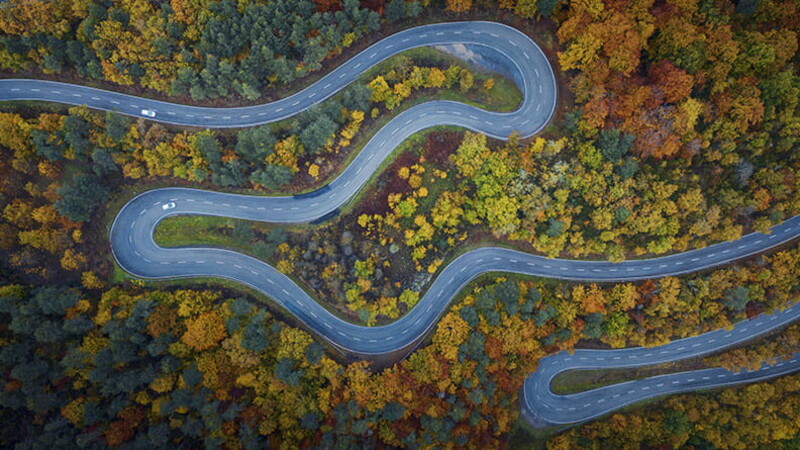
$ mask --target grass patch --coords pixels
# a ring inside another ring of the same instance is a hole
[[[551,384],[552,391],[557,394],[564,395],[590,390],[628,381],[640,380],[645,378],[693,369],[686,367],[688,361],[677,362],[637,368],[611,369],[571,370],[563,372],[555,377]]]
[[[159,223],[154,232],[154,239],[156,243],[164,247],[207,246],[225,248],[233,250],[273,264],[272,257],[278,245],[285,241],[284,227],[279,224],[271,224],[263,222],[235,219],[226,217],[199,215],[180,215],[167,217]]]
[[[207,245],[225,247],[240,250],[244,249],[226,230],[232,230],[235,224],[235,219],[225,217],[196,215],[181,215],[167,217],[159,223],[154,232],[154,240],[160,245],[166,247],[175,247],[195,245]],[[248,225],[254,227],[256,223],[248,223]]]
[[[109,281],[111,285],[119,285],[129,280],[137,279],[122,269],[116,262],[117,261],[113,261],[113,269]]]

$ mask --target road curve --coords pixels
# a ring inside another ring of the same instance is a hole
[[[523,389],[523,414],[528,421],[538,426],[564,425],[593,419],[630,404],[670,394],[700,390],[758,381],[792,373],[800,370],[800,354],[796,354],[789,360],[772,363],[763,363],[760,369],[751,371],[732,372],[722,368],[714,368],[674,373],[621,383],[567,395],[554,394],[550,387],[553,379],[560,373],[570,370],[615,369],[638,367],[671,362],[702,356],[738,345],[795,321],[800,317],[800,305],[795,305],[771,314],[764,314],[738,323],[731,329],[720,329],[699,335],[674,341],[658,347],[643,347],[612,350],[575,350],[572,354],[563,352],[543,358],[537,370],[526,378]]]
[[[112,225],[111,240],[115,258],[126,271],[144,278],[165,278],[206,276],[227,278],[246,284],[268,295],[332,344],[347,352],[363,356],[371,356],[395,351],[412,345],[434,325],[453,297],[463,286],[482,274],[493,272],[510,272],[541,277],[590,282],[615,282],[657,278],[702,270],[759,253],[797,237],[800,232],[800,216],[775,226],[771,234],[752,233],[737,240],[679,254],[644,260],[630,260],[618,263],[553,259],[504,248],[492,247],[480,248],[461,255],[445,267],[432,283],[415,308],[393,323],[377,327],[365,327],[346,322],[330,313],[285,275],[266,263],[232,251],[210,248],[162,248],[153,241],[153,232],[160,221],[171,215],[217,215],[247,220],[276,221],[287,216],[293,218],[316,210],[309,220],[326,214],[333,206],[324,207],[326,198],[341,192],[333,188],[317,196],[297,198],[245,196],[182,188],[167,188],[148,191],[129,201],[122,209]],[[168,210],[161,209],[168,202],[175,202],[175,208]]]
[[[555,108],[556,90],[555,78],[551,66],[539,47],[528,37],[514,28],[492,22],[473,21],[432,24],[401,31],[378,41],[306,88],[290,96],[271,103],[254,106],[233,108],[215,108],[191,106],[149,99],[88,87],[50,81],[19,79],[0,80],[0,100],[38,100],[80,105],[140,117],[142,108],[155,111],[157,116],[151,120],[178,125],[208,128],[225,128],[246,127],[278,121],[294,115],[326,99],[343,89],[371,67],[400,52],[423,46],[446,45],[455,43],[489,47],[508,58],[510,71],[519,72],[524,96],[523,104],[515,111],[510,113],[492,112],[455,102],[435,101],[416,106],[405,112],[402,119],[394,118],[395,127],[387,125],[384,129],[395,130],[407,137],[420,129],[437,125],[457,125],[498,138],[505,138],[515,129],[521,136],[530,136],[540,131],[550,119]],[[414,120],[402,127],[396,126],[410,118]]]
[[[435,101],[419,104],[400,114],[375,134],[347,168],[333,182],[314,192],[294,197],[257,197],[180,188],[155,189],[144,193],[129,201],[116,216],[110,234],[113,254],[122,268],[137,276],[151,279],[205,276],[232,279],[268,295],[332,345],[352,354],[368,357],[408,348],[419,341],[432,328],[455,294],[475,277],[488,272],[508,272],[577,281],[625,281],[676,275],[709,268],[758,253],[800,236],[800,219],[793,218],[773,228],[770,234],[753,233],[738,240],[675,255],[646,260],[633,260],[620,263],[551,259],[512,250],[493,247],[480,248],[461,255],[443,269],[413,310],[397,321],[381,327],[363,327],[343,321],[324,309],[297,285],[268,264],[235,252],[211,248],[161,248],[152,240],[156,225],[166,217],[178,214],[201,214],[280,223],[310,222],[337,210],[366,183],[389,153],[412,133],[437,125],[457,125],[501,139],[515,132],[528,137],[540,131],[552,116],[556,102],[556,82],[551,66],[537,45],[525,35],[505,25],[488,22],[464,22],[429,25],[403,31],[377,42],[299,93],[273,103],[253,107],[222,109],[184,106],[67,84],[32,80],[0,80],[0,100],[39,100],[78,104],[138,116],[141,108],[157,111],[156,121],[200,127],[243,127],[272,122],[294,115],[336,93],[372,66],[398,52],[420,46],[460,43],[488,46],[509,58],[511,65],[520,75],[523,103],[512,113],[496,113],[450,101]],[[528,402],[529,383],[525,383],[525,414],[560,424],[561,417],[544,415],[536,407],[535,396],[549,393],[549,384],[533,384],[534,405]],[[542,378],[537,371],[528,381]],[[547,403],[557,409],[565,404]],[[173,201],[175,208],[162,208]]]

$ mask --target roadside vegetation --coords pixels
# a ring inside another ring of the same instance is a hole
[[[698,448],[796,448],[799,444],[800,379],[798,375],[710,393],[674,396],[549,435],[529,435],[519,423],[519,389],[541,357],[562,350],[658,344],[722,327],[797,300],[800,252],[794,244],[736,265],[676,278],[617,284],[566,283],[493,274],[466,287],[426,342],[406,359],[379,370],[363,362],[337,361],[309,334],[265,311],[254,298],[233,289],[189,289],[192,280],[169,286],[122,277],[109,257],[105,218],[115,215],[108,206],[147,186],[180,185],[265,195],[312,191],[337,175],[371,136],[398,111],[431,99],[451,99],[505,112],[517,107],[520,92],[505,78],[480,72],[432,49],[417,49],[385,62],[338,95],[300,115],[269,126],[223,131],[175,128],[118,115],[25,102],[2,106],[0,133],[0,372],[5,382],[0,400],[0,446],[270,446],[468,446],[495,448],[536,438],[535,446],[553,448],[693,447]],[[798,30],[800,8],[791,0],[634,2],[537,0],[315,1],[15,2],[0,9],[0,66],[7,76],[51,78],[218,106],[263,101],[296,89],[389,30],[421,21],[494,17],[537,32],[559,64],[560,108],[552,125],[536,138],[501,142],[447,127],[416,135],[397,150],[354,201],[334,219],[316,226],[287,227],[207,217],[175,217],[161,223],[155,237],[163,245],[217,245],[240,250],[276,265],[342,317],[372,326],[394,320],[413,307],[429,282],[456,253],[477,245],[504,245],[551,256],[621,260],[683,251],[762,230],[799,212]],[[795,350],[797,326],[760,343],[707,359],[704,363],[738,369]],[[571,380],[572,389],[598,381]]]
[[[798,339],[799,325],[792,325],[766,337],[708,356],[649,366],[620,369],[605,369],[571,370],[561,373],[552,380],[551,387],[556,394],[570,394],[628,381],[685,371],[722,367],[735,372],[746,370],[758,370],[764,364],[775,364],[781,361],[788,361],[800,353],[800,343]]]

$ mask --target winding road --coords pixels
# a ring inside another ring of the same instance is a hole
[[[622,407],[638,402],[670,394],[708,389],[758,381],[792,373],[800,370],[800,354],[795,354],[791,359],[770,364],[764,363],[759,370],[734,372],[721,368],[714,368],[673,373],[632,381],[620,383],[568,395],[559,395],[552,392],[550,386],[554,378],[560,373],[571,370],[621,369],[673,362],[702,356],[739,345],[797,320],[800,316],[800,306],[789,305],[786,309],[737,323],[732,329],[720,329],[700,335],[677,340],[658,347],[642,347],[613,350],[576,350],[572,353],[562,352],[541,359],[537,371],[526,378],[523,389],[523,413],[530,423],[541,426],[568,424],[590,420]]]
[[[796,217],[774,227],[770,234],[753,233],[736,240],[666,257],[617,263],[552,259],[503,248],[485,247],[461,255],[444,268],[412,311],[393,323],[378,327],[365,327],[348,323],[331,314],[286,276],[264,262],[236,252],[212,248],[159,248],[152,235],[159,222],[168,216],[182,214],[212,215],[277,223],[309,223],[333,213],[361,189],[397,145],[417,131],[440,125],[455,125],[503,139],[515,132],[526,138],[539,132],[548,123],[555,109],[557,88],[551,65],[538,46],[524,34],[507,26],[490,22],[463,22],[425,25],[383,38],[305,89],[285,99],[259,106],[221,109],[179,105],[80,86],[37,80],[0,80],[0,100],[39,100],[83,105],[140,117],[141,108],[156,111],[155,121],[208,128],[247,127],[290,117],[335,94],[376,64],[397,53],[420,46],[459,44],[488,47],[508,58],[509,69],[520,74],[523,103],[512,113],[497,113],[451,101],[432,101],[415,106],[396,116],[372,137],[363,149],[335,180],[317,191],[293,197],[248,196],[182,188],[167,188],[148,191],[129,201],[116,216],[110,234],[113,254],[122,269],[142,278],[215,277],[241,282],[267,295],[335,347],[361,358],[412,348],[431,330],[459,290],[479,275],[491,272],[508,272],[567,280],[608,282],[636,280],[695,272],[759,253],[800,236],[800,218]],[[654,364],[712,352],[761,334],[797,318],[798,309],[760,318],[762,325],[738,324],[735,333],[720,330],[669,344],[659,349],[577,350],[574,355],[559,354],[543,359],[540,369],[525,380],[523,413],[537,424],[564,424],[590,419],[629,403],[673,392],[700,389],[775,376],[799,369],[796,360],[746,374],[721,377],[722,372],[690,372],[662,377],[621,384],[567,396],[553,395],[548,384],[557,373],[574,368],[617,367]]]

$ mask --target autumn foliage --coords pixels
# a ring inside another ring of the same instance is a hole
[[[232,132],[190,131],[80,107],[42,112],[18,104],[0,114],[0,419],[0,447],[281,448],[327,447],[494,448],[517,445],[521,384],[543,356],[580,347],[654,346],[735,323],[796,301],[800,251],[793,244],[746,261],[697,274],[618,284],[569,283],[492,274],[470,284],[444,313],[427,340],[404,359],[379,367],[338,358],[314,334],[274,318],[257,298],[205,288],[157,290],[143,280],[114,278],[103,232],[109,198],[121,198],[127,183],[181,183],[213,188],[280,191],[324,184],[382,115],[428,95],[459,95],[472,101],[508,90],[509,80],[491,78],[458,64],[398,57],[365,80],[277,127],[264,126]],[[476,133],[445,129],[406,141],[404,150],[374,180],[352,212],[313,227],[286,227],[229,222],[212,230],[303,282],[339,314],[370,327],[396,320],[419,304],[427,286],[453,256],[468,245],[501,244],[552,257],[622,260],[679,252],[761,231],[800,212],[798,5],[793,0],[731,1],[508,0],[378,1],[367,4],[351,0],[284,1],[10,1],[0,9],[0,67],[11,75],[68,75],[203,101],[221,97],[257,100],[265,89],[281,87],[313,72],[380,27],[379,10],[392,22],[412,18],[422,10],[452,18],[475,12],[549,21],[535,30],[557,29],[555,37],[540,42],[556,54],[565,108],[542,136],[498,142]],[[763,383],[663,399],[545,437],[547,448],[799,448],[800,377],[792,375]],[[797,353],[797,325],[752,345],[711,356],[702,362],[741,371]]]
[[[226,331],[221,319],[216,312],[209,311],[187,320],[186,327],[186,331],[181,337],[181,341],[193,349],[199,351],[210,349],[217,345],[220,341],[226,337]]]

